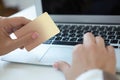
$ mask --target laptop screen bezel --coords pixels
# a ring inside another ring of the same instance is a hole
[[[120,21],[120,16],[118,15],[57,15],[51,14],[53,15],[50,15],[55,22],[69,22],[67,23],[71,22],[76,23],[74,22],[79,23],[118,23],[119,25]],[[42,6],[42,1],[40,0],[35,0],[35,5],[37,16],[38,16],[43,13]]]

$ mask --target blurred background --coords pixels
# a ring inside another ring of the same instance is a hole
[[[0,16],[9,16],[19,11],[29,7],[33,5],[34,4],[34,0],[0,0]]]

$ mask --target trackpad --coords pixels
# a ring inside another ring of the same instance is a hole
[[[70,65],[72,60],[72,55],[73,47],[50,47],[46,53],[40,61],[40,63],[48,65],[53,65],[54,63],[55,62],[60,61],[64,61],[69,63]]]

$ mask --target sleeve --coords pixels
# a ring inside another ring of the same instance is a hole
[[[116,76],[115,78],[115,76],[110,74],[106,72],[102,72],[104,71],[97,69],[93,69],[95,70],[90,70],[80,75],[76,80],[118,80]]]

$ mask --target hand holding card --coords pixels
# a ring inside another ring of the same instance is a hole
[[[38,32],[39,34],[39,38],[34,41],[35,42],[30,43],[26,43],[24,47],[29,51],[36,47],[47,40],[54,36],[60,32],[56,25],[53,21],[48,14],[48,13],[45,12],[45,13],[41,15],[34,20],[23,27],[15,32],[15,36],[16,34],[17,38],[21,38],[20,37],[30,33],[31,32]]]

